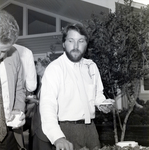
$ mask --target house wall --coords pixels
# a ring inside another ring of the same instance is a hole
[[[124,4],[124,0],[83,0],[81,1],[85,1],[89,3],[95,4],[100,6],[109,8],[112,12],[115,12],[115,3],[119,3]],[[144,7],[146,5],[136,2],[134,1],[136,0],[134,0],[132,4],[133,7],[138,8]]]
[[[149,91],[148,91],[145,93],[140,92],[140,96],[139,97],[140,99],[145,101],[145,104],[149,99]]]
[[[144,85],[144,80],[141,80],[141,85],[139,98],[145,101],[145,103],[148,99],[149,101],[149,90],[145,90]]]
[[[30,49],[33,53],[35,60],[39,59],[37,58],[42,58],[46,56],[48,54],[52,53],[54,50],[54,53],[59,54],[60,54],[64,51],[63,50],[61,42],[61,35],[57,35],[55,36],[51,36],[35,37],[23,39],[19,39],[16,43],[24,46]]]

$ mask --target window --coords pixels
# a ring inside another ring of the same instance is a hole
[[[144,90],[149,90],[149,77],[145,77],[144,80]]]
[[[52,32],[56,32],[56,18],[40,13],[35,11],[29,10],[28,11],[28,33],[29,35],[34,34],[48,33]]]
[[[10,3],[10,4],[6,6],[6,7],[2,9],[5,10],[12,15],[13,15],[16,20],[18,24],[20,29],[20,33],[19,36],[26,36],[30,35],[39,36],[39,34],[50,33],[60,33],[60,32],[62,29],[64,27],[69,24],[70,24],[69,19],[67,20],[69,21],[63,20],[58,16],[54,16],[47,12],[47,13],[42,11],[42,9],[40,13],[35,7],[32,11],[32,8],[29,8],[22,4],[21,6],[21,4],[15,5],[17,4]],[[60,21],[60,27],[58,23],[57,25],[56,23],[58,22],[59,23],[59,19]]]
[[[61,29],[60,30],[67,25],[71,23],[63,20],[61,20]]]

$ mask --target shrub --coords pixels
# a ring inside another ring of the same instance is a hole
[[[128,146],[127,146],[123,148],[116,146],[105,146],[99,150],[149,150],[149,147],[145,147],[137,146],[133,148]]]
[[[111,12],[107,15],[104,16],[102,21],[96,14],[93,14],[91,18],[84,23],[87,28],[89,32],[91,37],[89,45],[89,49],[86,55],[91,59],[95,61],[99,69],[103,83],[106,97],[114,98],[116,100],[117,93],[117,89],[120,89],[122,95],[128,103],[128,110],[124,111],[121,115],[125,115],[124,119],[121,121],[125,122],[121,125],[122,130],[121,139],[122,142],[124,139],[127,121],[132,117],[128,116],[132,113],[135,103],[136,105],[136,100],[139,95],[140,89],[140,80],[146,76],[149,72],[149,49],[148,45],[149,35],[148,37],[149,29],[149,5],[145,8],[139,9],[138,10],[131,7],[132,0],[124,0],[125,5],[118,4],[117,11],[113,13]],[[137,116],[138,120],[141,121],[141,117]],[[117,135],[115,137],[115,142],[117,142]],[[114,129],[115,135],[116,135],[116,128]],[[114,117],[116,112],[113,110]],[[115,122],[114,120],[114,127],[116,127]],[[137,122],[137,119],[133,121]]]
[[[142,104],[143,108],[134,107],[134,109],[131,114],[130,113],[129,119],[127,123],[127,125],[149,125],[149,102],[144,103],[144,101],[142,100],[138,100],[139,103]],[[96,124],[97,124],[113,125],[113,116],[112,112],[111,112],[107,114],[101,113],[103,112],[96,111],[95,125]],[[121,110],[123,111],[119,112],[120,117],[122,121],[123,122],[128,110]],[[118,119],[119,118],[115,119],[118,120]],[[118,121],[117,124],[119,124]]]

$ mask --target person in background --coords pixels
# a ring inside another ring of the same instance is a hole
[[[38,97],[38,100],[40,96],[39,96],[41,85],[41,80],[45,70],[48,65],[48,63],[49,65],[51,61],[49,61],[51,60],[47,57],[42,59],[40,58],[39,57],[35,64],[37,74],[38,82],[38,86],[36,90],[35,92],[34,90],[34,94]]]
[[[1,103],[0,104],[0,136],[0,150],[19,150],[20,148],[18,141],[15,136],[17,131],[21,131],[19,130],[25,123],[25,113],[24,115],[25,107],[25,92],[23,76],[23,69],[19,54],[15,47],[13,47],[13,44],[17,41],[19,33],[19,28],[17,23],[13,16],[8,13],[5,11],[0,11],[0,82],[0,87],[2,88],[0,99]]]
[[[30,146],[30,150],[50,150],[51,148],[51,144],[50,142],[43,132],[41,128],[41,120],[39,112],[39,105],[36,105],[36,106],[33,117],[32,116],[31,133],[30,141],[31,145]],[[40,96],[41,80],[44,73],[45,69],[50,62],[50,59],[49,58],[45,58],[43,59],[38,59],[35,64],[36,64],[36,68],[38,79],[38,85],[37,90],[33,93],[35,94],[34,99],[35,101],[36,99],[39,103]]]
[[[43,76],[42,81],[41,91],[40,98],[40,104],[39,102],[40,109],[42,129],[44,133],[56,148],[56,150],[79,150],[83,149],[96,150],[100,148],[100,143],[98,133],[95,126],[93,119],[95,118],[95,105],[101,111],[106,113],[110,112],[113,106],[114,100],[110,99],[106,99],[103,93],[103,86],[99,71],[96,65],[92,60],[83,58],[84,54],[86,51],[89,40],[88,34],[83,25],[79,24],[70,24],[63,29],[62,33],[62,42],[64,53],[58,58],[49,64],[46,69]]]

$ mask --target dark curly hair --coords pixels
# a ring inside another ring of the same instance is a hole
[[[80,34],[85,36],[86,38],[87,44],[89,41],[89,37],[88,33],[86,29],[82,24],[77,23],[75,24],[70,24],[66,26],[66,27],[62,29],[62,43],[66,42],[65,41],[69,30],[74,30],[80,33]]]

